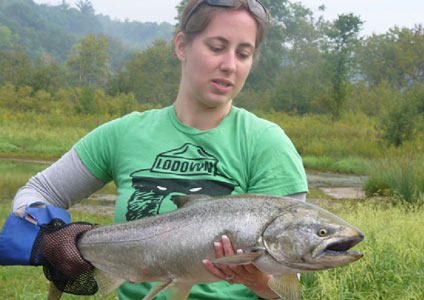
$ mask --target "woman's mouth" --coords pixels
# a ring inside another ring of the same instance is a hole
[[[227,92],[232,89],[232,85],[233,86],[231,82],[227,80],[212,80],[212,83],[216,90],[217,90],[220,92]]]

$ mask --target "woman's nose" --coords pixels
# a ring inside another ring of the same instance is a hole
[[[220,70],[224,72],[231,73],[235,72],[237,68],[236,63],[236,56],[234,53],[228,52],[223,55],[220,67]]]

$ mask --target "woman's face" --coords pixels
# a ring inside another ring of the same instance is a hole
[[[189,100],[208,108],[218,107],[227,104],[231,104],[231,100],[240,92],[251,69],[255,47],[257,28],[256,21],[246,10],[225,10],[216,13],[206,29],[194,38],[191,44],[183,43],[182,33],[177,36],[176,43],[177,55],[182,63],[182,74],[181,95]]]

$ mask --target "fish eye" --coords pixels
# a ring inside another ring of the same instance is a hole
[[[317,233],[319,235],[317,236],[324,237],[328,236],[328,230],[326,228],[323,228],[319,229]]]

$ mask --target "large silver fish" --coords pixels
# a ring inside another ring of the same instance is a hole
[[[84,258],[95,266],[95,276],[101,294],[106,295],[127,281],[138,283],[149,281],[158,281],[162,282],[150,291],[142,300],[152,300],[158,293],[168,288],[172,300],[183,300],[187,298],[193,284],[212,282],[219,280],[204,268],[202,259],[215,257],[214,242],[220,240],[223,235],[228,235],[235,249],[242,249],[244,253],[217,259],[213,263],[242,264],[253,264],[264,273],[273,274],[268,285],[285,300],[300,300],[300,288],[296,273],[309,272],[333,268],[358,260],[363,256],[361,252],[347,252],[351,248],[364,239],[364,235],[358,229],[331,213],[314,205],[289,198],[261,195],[239,195],[216,198],[205,196],[189,196],[180,199],[181,208],[175,211],[126,223],[97,227],[83,234],[77,245]]]

